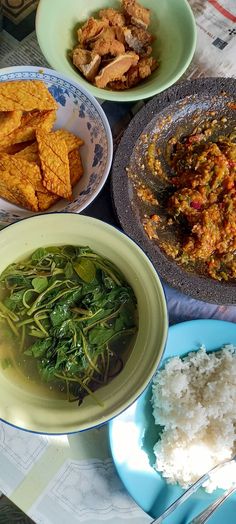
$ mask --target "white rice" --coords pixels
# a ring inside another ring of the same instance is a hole
[[[207,353],[203,346],[196,352],[189,353],[185,358],[174,357],[170,359],[162,370],[158,371],[153,381],[152,398],[153,413],[156,424],[163,426],[161,437],[154,446],[154,452],[156,456],[156,468],[166,479],[168,483],[179,483],[182,487],[186,488],[198,479],[207,471],[220,462],[232,457],[236,454],[236,347],[228,345],[218,351]],[[225,489],[236,483],[236,462],[214,474],[204,486],[209,493],[218,487]]]

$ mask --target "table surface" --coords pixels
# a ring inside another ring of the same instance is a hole
[[[57,437],[37,436],[12,428],[0,421],[0,490],[37,523],[44,524],[57,524],[85,522],[92,524],[96,522],[122,524],[132,521],[138,524],[145,524],[151,520],[129,497],[116,474],[109,450],[107,426],[87,432],[69,436]],[[227,76],[236,77],[236,69],[232,55],[235,51],[235,31],[236,12],[234,0],[223,0],[219,3],[212,0],[190,0],[195,15],[199,33],[195,58],[185,78],[192,78],[198,76]],[[18,7],[22,3],[4,0],[5,16],[3,23],[4,30],[0,37],[0,67],[23,64],[47,66],[47,64],[39,49],[34,31],[35,11],[38,0],[23,0],[24,9]],[[236,306],[224,306],[197,301],[164,284],[166,294],[170,323],[174,323],[196,318],[215,318],[236,322]],[[142,104],[123,104],[104,102],[102,106],[110,123],[116,148],[123,131]],[[82,214],[96,217],[119,227],[112,206],[110,191],[110,177],[95,201]],[[17,514],[3,519],[0,504],[0,522],[21,522]],[[218,7],[224,4],[224,14]]]

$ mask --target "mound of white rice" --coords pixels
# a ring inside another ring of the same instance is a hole
[[[163,431],[160,438],[153,448],[156,456],[156,469],[161,472],[169,483],[179,483],[182,487],[186,488],[198,479],[207,471],[220,462],[232,457],[236,454],[236,355],[234,346],[228,345],[218,351],[207,353],[204,347],[195,352],[190,353],[184,358],[174,357],[170,359],[162,370],[158,371],[153,381],[152,398],[153,413],[156,424],[163,426]],[[210,477],[212,479],[205,484],[206,490],[210,492],[218,487],[225,489],[236,483],[236,463],[232,463]]]

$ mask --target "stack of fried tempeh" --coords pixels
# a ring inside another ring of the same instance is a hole
[[[60,198],[72,199],[72,188],[83,174],[83,169],[79,149],[83,142],[79,137],[64,129],[60,129],[56,131],[51,131],[56,118],[57,104],[45,85],[42,81],[34,80],[0,82],[0,197],[4,198],[15,204],[19,205],[36,212],[46,210]]]

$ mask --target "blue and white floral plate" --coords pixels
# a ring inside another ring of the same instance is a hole
[[[111,131],[105,114],[97,100],[82,87],[72,80],[50,69],[27,66],[21,66],[0,69],[0,81],[25,80],[32,80],[36,79],[43,80],[58,104],[57,118],[54,128],[64,128],[79,136],[85,141],[80,150],[84,169],[84,175],[73,190],[74,200],[70,203],[62,199],[46,212],[72,212],[79,213],[91,203],[101,190],[108,176],[112,161],[113,145]],[[35,214],[12,204],[0,197],[0,225],[5,225]]]

